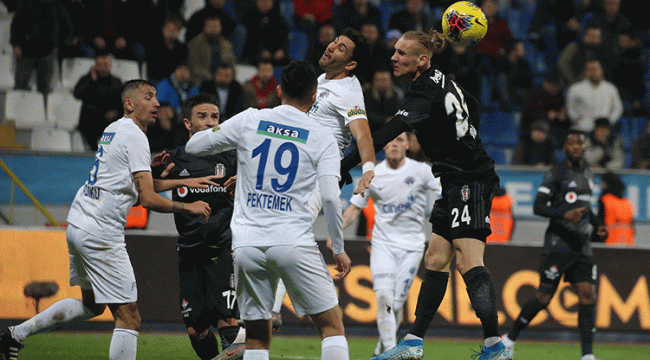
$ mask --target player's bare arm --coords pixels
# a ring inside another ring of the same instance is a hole
[[[372,136],[367,119],[362,118],[353,121],[349,123],[349,127],[357,143],[357,145],[363,166],[363,176],[354,192],[354,194],[362,193],[369,187],[370,183],[374,177],[374,165],[376,160]]]
[[[343,222],[343,227],[344,229],[348,227],[350,225],[358,218],[362,211],[362,209],[353,204],[350,204],[348,208],[344,211],[342,218]]]
[[[140,204],[147,209],[159,212],[167,213],[187,211],[191,213],[203,216],[206,220],[210,215],[210,208],[208,204],[202,201],[197,201],[193,203],[183,203],[175,202],[164,197],[154,191],[153,179],[150,171],[141,171],[133,174],[134,183],[138,192]]]
[[[223,177],[222,176],[213,175],[197,178],[171,179],[154,179],[154,192],[161,192],[173,189],[184,186],[190,188],[208,188],[211,186],[220,186],[215,181]]]

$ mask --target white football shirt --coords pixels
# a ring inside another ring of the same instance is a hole
[[[351,132],[348,126],[349,122],[362,118],[367,119],[362,87],[356,76],[349,76],[342,79],[327,80],[324,73],[318,77],[318,84],[316,101],[309,112],[308,116],[332,131],[335,137],[342,157],[348,147],[351,143]]]
[[[111,239],[118,237],[123,241],[123,237],[127,214],[132,206],[137,202],[138,193],[134,183],[132,174],[141,171],[151,171],[150,165],[151,157],[149,145],[146,135],[135,123],[132,119],[123,117],[109,125],[104,131],[99,141],[99,147],[95,155],[95,161],[87,181],[78,191],[71,206],[67,221],[79,228],[100,238]]]
[[[315,245],[312,223],[312,216],[307,206],[307,201],[314,191],[317,178],[326,175],[340,177],[340,160],[335,139],[330,130],[309,119],[306,114],[292,106],[281,105],[272,109],[249,109],[231,118],[217,127],[199,132],[192,137],[185,148],[188,153],[201,154],[215,153],[236,148],[238,161],[234,211],[231,223],[233,239],[233,249],[243,246]]]
[[[350,202],[360,208],[366,208],[368,197],[372,197],[375,209],[375,221],[372,236],[372,242],[379,242],[407,250],[423,250],[426,238],[423,228],[426,219],[427,191],[430,190],[434,192],[434,199],[439,199],[441,192],[440,180],[432,174],[430,166],[425,163],[406,158],[404,163],[399,169],[391,169],[384,160],[375,167],[375,176],[364,196],[358,194],[351,197]]]

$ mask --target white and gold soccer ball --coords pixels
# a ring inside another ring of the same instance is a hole
[[[447,8],[442,17],[442,27],[444,35],[452,44],[465,47],[480,42],[486,34],[488,27],[488,23],[485,15],[481,9],[470,1],[460,1],[453,4]]]

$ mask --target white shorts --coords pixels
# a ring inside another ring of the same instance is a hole
[[[273,307],[278,280],[281,278],[298,316],[318,314],[331,309],[338,305],[337,293],[333,281],[318,247],[314,246],[282,246],[260,247],[245,246],[236,248],[233,253],[237,299],[241,320],[260,320],[272,318],[271,312]]]
[[[397,309],[401,308],[407,297],[411,286],[419,268],[423,256],[424,250],[409,251],[380,242],[371,241],[370,263],[370,267],[373,280],[373,290],[393,290],[395,295],[394,302],[394,307]]]
[[[314,192],[310,196],[308,200],[306,205],[308,209],[312,216],[312,222],[315,222],[321,210],[323,205],[320,190],[319,183],[317,180]]]
[[[137,288],[134,273],[126,248],[124,238],[108,240],[98,238],[69,223],[66,233],[68,245],[70,265],[70,286],[78,285],[85,290],[92,290],[97,304],[120,304],[137,302]]]

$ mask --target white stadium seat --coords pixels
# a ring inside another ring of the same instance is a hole
[[[38,151],[50,151],[71,152],[72,148],[70,132],[64,129],[44,128],[36,128],[32,130],[31,139],[31,150]]]
[[[5,119],[14,121],[17,129],[23,129],[27,130],[47,125],[45,114],[45,104],[43,95],[38,92],[22,90],[10,90],[6,92],[5,105]]]
[[[242,84],[251,79],[255,76],[257,72],[257,68],[255,66],[244,64],[236,64],[235,67],[235,77],[237,81],[241,84]]]
[[[4,91],[8,90],[13,89],[15,82],[15,65],[14,58],[11,52],[0,52],[0,91]]]
[[[126,82],[133,79],[140,79],[140,67],[137,61],[133,60],[117,59],[112,59],[111,74],[122,80],[122,82]]]
[[[53,92],[48,95],[46,109],[48,122],[54,124],[55,127],[68,130],[74,130],[79,122],[79,118],[82,102],[74,97],[70,92]]]
[[[61,65],[61,81],[63,89],[69,90],[73,90],[80,78],[88,74],[95,63],[95,60],[91,58],[85,58],[79,57],[77,58],[63,58]]]

